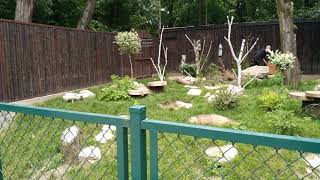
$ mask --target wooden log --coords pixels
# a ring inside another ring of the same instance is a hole
[[[306,91],[306,95],[307,97],[316,98],[320,98],[320,91]]]
[[[314,101],[314,98],[307,97],[305,92],[290,92],[289,95],[291,98],[304,101]]]

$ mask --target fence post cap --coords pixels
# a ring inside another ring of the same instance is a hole
[[[146,110],[146,106],[138,105],[130,107],[129,111],[131,112],[129,113],[139,113],[147,111]]]

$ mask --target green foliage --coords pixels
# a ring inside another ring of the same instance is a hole
[[[284,70],[293,68],[293,64],[296,58],[292,53],[281,53],[281,52],[277,50],[273,55],[269,56],[270,60],[271,63],[276,65],[280,70]]]
[[[204,85],[214,85],[218,83],[221,83],[223,81],[223,77],[221,71],[220,71],[218,66],[212,63],[213,64],[211,64],[206,68],[202,70],[201,75],[201,76],[206,78],[205,79]]]
[[[266,79],[256,79],[251,82],[246,88],[246,89],[255,88],[268,87],[283,86],[283,80],[284,78],[282,74],[280,73],[279,73],[274,76],[270,78]],[[243,85],[244,84],[245,84],[252,79],[250,78],[252,77],[244,79]]]
[[[212,103],[214,107],[215,108],[219,110],[223,110],[223,111],[235,109],[238,106],[240,98],[239,99],[239,95],[237,95],[231,92],[226,88],[224,88],[220,90],[216,90],[215,97]]]
[[[258,101],[259,105],[263,107],[268,111],[276,110],[278,109],[282,109],[283,107],[283,102],[284,98],[283,95],[282,95],[277,92],[269,90],[264,90],[260,96],[258,97]]]
[[[117,76],[112,76],[112,84],[105,87],[101,89],[101,92],[99,92],[98,99],[101,101],[116,101],[127,100],[131,100],[131,98],[128,94],[128,90],[130,89],[134,89],[135,87],[135,86],[132,80],[128,77],[121,78]]]
[[[142,48],[141,44],[141,40],[137,32],[135,31],[131,31],[129,32],[120,32],[116,35],[115,39],[115,43],[119,46],[119,51],[124,54],[136,54],[140,52]]]
[[[303,130],[303,126],[306,121],[310,119],[308,118],[300,118],[296,117],[292,111],[278,110],[274,110],[276,111],[269,112],[267,113],[266,118],[268,118],[269,126],[272,130],[274,133],[286,135],[300,135]]]
[[[182,73],[182,74],[187,76],[190,75],[193,77],[196,77],[196,66],[195,64],[191,64],[186,63],[182,64],[179,68],[179,72]]]

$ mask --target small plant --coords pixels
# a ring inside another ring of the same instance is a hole
[[[182,64],[179,68],[179,72],[183,74],[184,75],[189,76],[196,77],[196,65],[194,64],[190,64],[184,63],[186,64]]]
[[[119,49],[120,53],[124,54],[128,54],[130,63],[131,74],[131,78],[133,78],[134,74],[133,73],[133,67],[131,55],[140,53],[140,52],[142,48],[141,44],[141,40],[137,32],[133,30],[134,31],[126,32],[120,32],[116,35],[115,39],[115,43],[119,46]]]
[[[282,74],[281,73],[277,73],[276,75],[270,78],[266,79],[256,79],[246,87],[249,88],[247,89],[254,88],[269,87],[276,86],[280,87],[283,86],[283,80],[284,78]],[[244,83],[248,82],[251,79],[245,79]]]
[[[225,88],[217,91],[216,90],[214,101],[213,99],[213,103],[212,101],[214,107],[219,110],[228,110],[236,108],[239,103],[239,96],[231,92],[226,88]]]
[[[131,100],[131,97],[129,96],[127,91],[130,89],[134,89],[135,87],[135,86],[132,80],[128,77],[121,78],[117,76],[113,76],[111,77],[112,81],[112,84],[103,88],[99,94],[98,99],[101,101],[114,101],[127,100]]]
[[[284,97],[280,94],[276,92],[270,90],[266,90],[262,92],[262,93],[258,99],[259,104],[263,107],[268,111],[274,111],[272,110],[282,109],[283,107],[283,103]]]
[[[295,60],[296,57],[291,53],[281,53],[281,52],[277,50],[277,51],[270,56],[269,55],[271,63],[276,65],[279,69],[283,71],[289,69],[293,68],[293,64]]]
[[[266,118],[268,118],[269,126],[274,132],[274,133],[286,135],[299,135],[303,130],[303,126],[304,122],[308,120],[308,118],[300,118],[296,117],[292,111],[279,110],[275,110],[275,111],[267,113]]]

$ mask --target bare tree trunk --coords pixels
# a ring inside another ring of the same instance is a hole
[[[281,51],[285,53],[287,53],[291,52],[295,57],[297,57],[296,40],[296,36],[294,32],[293,7],[293,3],[289,0],[276,0],[277,2],[277,9],[279,20],[280,31]],[[301,74],[300,65],[298,59],[296,58],[294,64],[294,68],[286,70],[285,73],[285,84],[286,84],[293,87],[297,87],[299,84],[301,80]]]
[[[84,10],[83,14],[81,18],[78,22],[77,29],[87,29],[87,28],[89,24],[95,9],[96,5],[96,0],[87,0],[86,7]]]
[[[130,54],[128,55],[129,57],[130,67],[131,75],[131,79],[135,78],[134,77],[134,72],[133,67],[132,58]]]
[[[34,4],[34,0],[17,0],[16,5],[15,15],[15,19],[16,21],[25,22],[32,22],[32,17]]]

